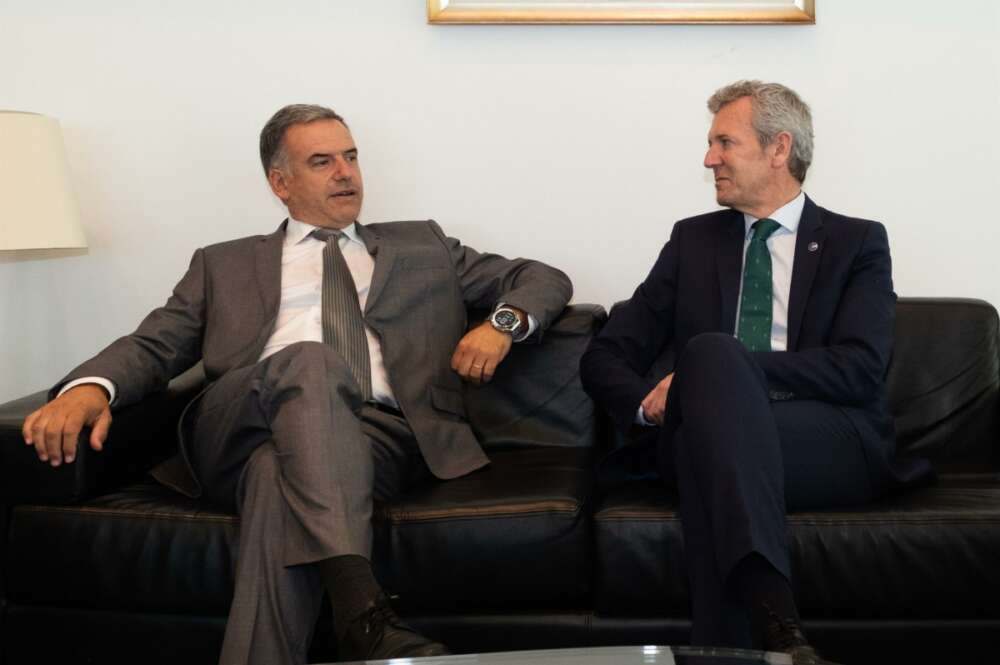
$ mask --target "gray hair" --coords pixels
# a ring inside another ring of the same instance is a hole
[[[342,117],[333,110],[323,106],[306,104],[292,104],[284,107],[277,111],[264,126],[260,135],[260,157],[265,173],[268,174],[271,168],[285,165],[287,157],[284,144],[284,136],[288,128],[294,125],[305,124],[320,120],[336,120],[347,126]]]
[[[708,100],[707,106],[714,115],[724,106],[743,97],[751,98],[752,116],[752,125],[762,146],[770,145],[780,132],[788,132],[792,138],[789,171],[802,184],[813,158],[813,132],[810,108],[794,91],[778,83],[766,83],[756,80],[741,80],[717,90]]]

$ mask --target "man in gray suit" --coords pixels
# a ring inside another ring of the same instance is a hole
[[[55,466],[73,461],[80,430],[91,426],[89,445],[100,451],[115,409],[140,400],[201,359],[209,385],[184,411],[180,455],[153,470],[157,479],[192,497],[203,496],[240,512],[241,526],[235,588],[220,663],[304,663],[325,588],[332,602],[339,657],[350,660],[447,654],[447,650],[398,621],[370,566],[372,501],[386,499],[427,478],[457,478],[489,463],[465,419],[462,381],[487,382],[514,342],[535,339],[569,301],[572,285],[563,273],[537,262],[477,252],[446,236],[434,221],[357,224],[364,193],[356,146],[344,119],[328,108],[297,104],[279,110],[261,131],[260,154],[271,189],[288,208],[289,218],[274,232],[197,249],[188,270],[165,305],[149,314],[135,332],[118,340],[72,372],[52,390],[54,399],[26,419],[22,432],[41,460]],[[493,309],[490,319],[467,331],[466,307]]]

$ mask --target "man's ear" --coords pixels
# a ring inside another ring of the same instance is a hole
[[[278,168],[272,167],[268,172],[267,178],[273,193],[282,201],[286,201],[288,196],[288,189],[285,174]]]
[[[779,168],[788,164],[791,155],[792,143],[793,139],[789,132],[780,132],[771,143],[772,155],[772,167]]]

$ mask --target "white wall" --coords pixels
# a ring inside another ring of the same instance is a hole
[[[1000,13],[992,0],[959,3],[852,0],[819,0],[817,26],[429,26],[423,0],[194,1],[52,0],[35,3],[0,0],[0,108],[40,111],[61,119],[90,244],[88,253],[56,259],[0,257],[0,402],[46,387],[163,302],[196,246],[273,229],[283,216],[267,189],[255,155],[258,129],[277,107],[300,100],[330,105],[346,115],[362,153],[367,189],[363,221],[432,217],[471,246],[544,259],[568,271],[576,285],[576,301],[607,304],[628,295],[648,269],[675,219],[714,208],[712,186],[701,164],[709,118],[703,102],[716,87],[742,77],[781,81],[799,90],[815,111],[816,157],[806,189],[819,203],[843,213],[879,219],[887,225],[893,247],[897,291],[902,295],[979,297],[1000,304],[1000,274],[994,256],[1000,243],[995,199],[1000,190]]]

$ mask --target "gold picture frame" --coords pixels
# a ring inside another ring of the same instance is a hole
[[[731,0],[724,2],[709,0],[666,1],[662,0],[427,0],[428,22],[434,24],[640,24],[652,23],[673,24],[815,24],[815,0]]]

